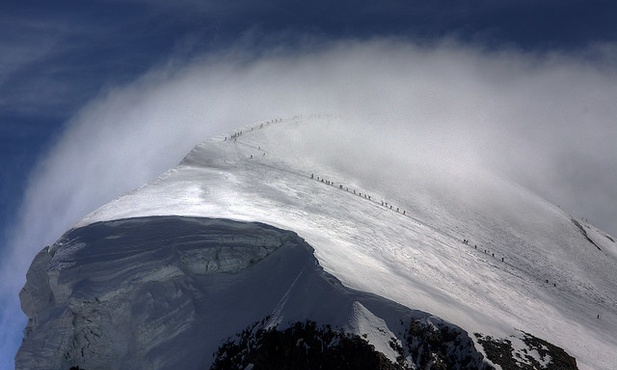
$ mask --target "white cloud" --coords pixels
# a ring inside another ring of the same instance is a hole
[[[24,282],[26,269],[36,252],[56,239],[83,215],[117,196],[139,186],[176,164],[194,145],[208,137],[259,120],[302,113],[327,112],[347,116],[351,124],[341,132],[321,134],[324,141],[338,141],[341,153],[318,152],[336,166],[367,173],[388,170],[382,163],[392,158],[402,158],[418,166],[436,162],[442,168],[464,174],[483,167],[514,178],[568,209],[615,233],[617,188],[615,151],[617,75],[609,64],[558,55],[529,55],[515,51],[493,52],[447,42],[437,46],[421,46],[384,39],[362,42],[341,42],[307,52],[277,51],[255,59],[238,49],[183,64],[173,63],[156,69],[133,84],[110,90],[89,104],[69,123],[67,130],[33,174],[6,257],[2,261],[2,296],[8,300],[1,320],[6,332],[20,332],[24,323],[16,319],[17,293]],[[3,337],[2,354],[13,351],[18,344]],[[344,158],[364,158],[363,166]]]

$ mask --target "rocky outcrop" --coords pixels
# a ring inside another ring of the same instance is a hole
[[[561,348],[551,343],[524,332],[518,332],[517,335],[513,335],[507,338],[501,339],[495,338],[477,333],[475,335],[478,341],[482,346],[489,359],[494,363],[500,366],[504,370],[577,370],[578,366],[575,358],[571,356]]]

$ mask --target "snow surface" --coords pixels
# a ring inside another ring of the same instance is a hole
[[[24,342],[17,355],[17,369],[67,369],[77,365],[87,369],[202,369],[211,366],[212,355],[223,341],[258,321],[267,319],[264,327],[283,326],[308,319],[366,337],[368,341],[394,361],[398,354],[387,345],[392,337],[402,341],[405,329],[412,320],[431,321],[430,314],[406,308],[377,296],[348,289],[318,265],[311,247],[294,233],[259,224],[216,219],[170,216],[162,216],[96,223],[69,232],[57,243],[38,254],[28,275],[28,281],[21,294],[23,308],[30,318]]]
[[[505,337],[520,329],[558,345],[574,356],[582,369],[614,369],[617,361],[617,247],[612,237],[579,220],[580,225],[589,230],[586,237],[566,213],[515,184],[485,173],[471,181],[463,178],[456,190],[440,186],[441,176],[422,172],[423,179],[415,182],[414,175],[383,174],[377,169],[360,172],[340,166],[321,155],[331,143],[306,134],[306,130],[323,131],[325,136],[336,134],[340,117],[297,117],[256,123],[234,133],[214,138],[199,145],[175,168],[162,175],[159,179],[104,206],[81,220],[75,227],[82,227],[96,222],[138,217],[165,215],[195,216],[260,222],[296,232],[312,246],[321,266],[350,288],[379,295],[410,308],[430,312],[471,332],[481,332],[496,337]],[[358,306],[357,327],[373,319]],[[379,182],[371,172],[379,173]]]

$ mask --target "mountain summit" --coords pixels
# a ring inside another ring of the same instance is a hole
[[[343,118],[323,115],[263,121],[211,139],[195,147],[178,166],[151,183],[113,201],[85,217],[54,244],[43,249],[34,259],[20,297],[29,321],[16,361],[16,369],[205,368],[356,368],[359,360],[364,368],[397,369],[428,368],[501,369],[612,369],[617,362],[617,245],[614,238],[517,185],[485,171],[463,170],[456,163],[384,155],[389,148],[368,142],[385,140],[346,130]]]

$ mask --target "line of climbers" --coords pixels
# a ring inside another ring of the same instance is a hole
[[[353,189],[350,191],[349,187],[339,184],[338,188],[354,194],[364,198],[371,201],[371,196],[365,193],[363,194],[360,192]],[[312,173],[310,178],[330,186],[334,186],[336,184],[332,181],[322,177],[316,176]],[[400,208],[398,207],[394,208],[392,204],[389,204],[383,200],[380,201],[381,206],[387,207],[386,209],[394,210],[398,213],[400,213]],[[232,136],[233,140],[242,135],[242,130],[237,133],[234,133]],[[469,239],[463,239],[462,243],[469,246]],[[487,249],[484,249],[484,254],[488,254],[489,252]],[[283,120],[281,119],[271,121],[274,122],[280,122]],[[404,209],[401,214],[406,215],[406,211]],[[545,283],[549,284],[549,280],[545,278]],[[553,287],[557,287],[557,283],[553,282]],[[477,244],[474,244],[474,249],[478,249]],[[501,257],[501,262],[505,262],[504,257]],[[491,252],[491,256],[495,257],[494,252]],[[600,319],[600,315],[598,314],[596,319]],[[259,127],[263,128],[263,123]],[[257,148],[261,151],[261,146]],[[250,155],[250,158],[253,158],[253,155]],[[294,116],[295,119],[299,116]],[[269,124],[270,120],[266,123]],[[227,137],[224,138],[227,140]],[[265,153],[262,154],[265,156]]]
[[[235,140],[242,135],[243,131],[239,131],[232,134],[231,135],[229,139],[230,140]],[[228,138],[226,135],[224,140],[227,141],[228,139]]]
[[[270,120],[256,124],[255,124],[249,128],[252,132],[255,128],[262,129],[266,126],[275,123],[279,123],[284,121],[296,121],[300,119],[305,117],[303,114],[298,114],[291,117],[285,118],[274,118]],[[334,115],[328,114],[312,114],[306,116],[307,119],[316,118],[330,118]],[[242,135],[242,130],[233,134],[229,138],[226,135],[224,141],[235,139]]]
[[[371,195],[352,189],[350,191],[349,187],[339,184],[338,188],[347,192],[352,193],[373,202],[378,203],[375,201],[373,201]],[[404,210],[401,211],[399,207],[393,207],[393,205],[389,204],[385,201],[381,200],[380,204],[388,209],[395,211],[404,215],[406,215],[406,211]],[[335,183],[322,177],[316,176],[313,174],[311,174],[311,179],[324,183],[324,184],[334,186]]]
[[[463,244],[468,245],[469,245],[469,240],[467,239],[463,239]],[[489,254],[489,251],[486,249],[484,249],[484,254]],[[476,249],[477,251],[478,247],[477,244],[474,244],[474,249]],[[490,252],[491,256],[494,257],[496,257],[495,256],[494,252]],[[501,262],[505,262],[505,258],[503,257],[501,257]]]
[[[348,187],[345,187],[341,184],[339,184],[339,189],[349,192],[369,200],[371,200],[371,196],[352,189],[351,192]],[[310,179],[316,180],[323,183],[327,185],[333,185],[335,183],[322,177],[316,176],[312,173]],[[394,208],[393,205],[389,204],[381,199],[381,205],[396,212],[400,213],[399,207]],[[486,249],[484,249],[484,254],[488,254],[490,253],[492,257],[496,257],[494,252],[490,252]],[[469,245],[469,239],[462,239],[462,244]],[[505,257],[501,257],[501,262],[505,262]],[[406,215],[406,211],[404,209],[401,214]],[[474,249],[478,249],[477,244],[474,244]],[[553,285],[555,287],[558,285],[554,282]],[[546,279],[546,283],[550,283],[548,279]]]
[[[334,185],[334,182],[311,174],[311,179],[319,181],[327,185]],[[381,205],[388,209],[395,210],[400,213],[399,208],[392,208],[394,207],[381,199]],[[371,201],[371,196],[368,195],[352,189],[353,194],[363,197]],[[488,254],[490,253],[492,257],[496,257],[494,252],[490,252],[486,249],[484,249],[484,254]],[[339,189],[344,190],[350,192],[349,188],[339,184]],[[470,245],[470,241],[467,239],[463,239],[462,243],[466,245]],[[505,263],[505,257],[501,257],[501,262]],[[549,280],[545,278],[545,283],[549,285]],[[557,283],[553,282],[553,287],[557,287]],[[478,249],[477,244],[474,244],[474,249]],[[406,215],[406,213],[403,209],[402,215]],[[600,319],[599,313],[596,318]]]
[[[252,131],[256,128],[262,129],[266,124],[266,126],[273,123],[283,122],[283,118],[276,118],[274,119],[258,124],[260,125],[251,126],[250,129]],[[242,135],[243,131],[241,129],[240,131],[232,133],[229,137],[225,136],[224,141],[231,140],[235,140]],[[294,116],[294,118],[296,117],[298,116]]]
[[[486,249],[485,248],[483,252],[484,254],[488,254],[490,253],[492,257],[496,257],[495,256],[494,252],[490,252]],[[467,239],[463,239],[462,243],[466,245],[469,245],[469,240]],[[474,249],[476,249],[477,251],[478,248],[477,244],[474,244]],[[501,257],[501,262],[505,262],[505,258],[503,257]],[[549,279],[545,279],[545,283],[548,284],[549,284]],[[553,282],[553,287],[557,287],[557,283]]]
[[[469,240],[467,239],[463,239],[463,244],[468,245],[469,245]],[[486,248],[484,251],[484,254],[488,254],[489,252]],[[504,257],[501,257],[501,262],[505,262],[504,259]],[[477,249],[477,244],[474,244],[474,249]],[[495,257],[495,255],[492,251],[491,253],[492,257]]]
[[[338,188],[354,194],[364,198],[370,201],[372,200],[370,195],[362,193],[353,189],[350,191],[348,187],[339,184]],[[311,174],[311,179],[316,180],[320,182],[330,186],[334,186],[336,184],[334,182],[318,176]],[[389,204],[383,200],[381,200],[380,204],[390,210],[394,210],[398,213],[400,213],[400,208],[398,207],[394,208],[392,204]],[[236,139],[242,135],[242,131],[232,134],[230,139]],[[283,119],[277,119],[270,121],[266,122],[266,124],[277,122],[281,122]],[[462,243],[469,246],[469,239],[463,239]],[[484,249],[484,254],[488,254],[490,252],[486,249]],[[401,214],[406,215],[406,211],[404,209]],[[477,244],[474,244],[474,249],[478,249]],[[505,262],[504,257],[501,257],[501,262]],[[262,129],[264,125],[263,123],[258,127]],[[495,256],[494,252],[491,252],[492,257],[496,257]],[[545,279],[545,283],[549,283],[549,279]],[[553,282],[553,287],[557,287],[557,284]],[[599,319],[601,315],[597,314],[597,319]],[[294,118],[298,118],[301,116],[294,116]],[[250,158],[253,158],[253,155],[250,155]],[[227,137],[224,138],[227,140]],[[258,148],[261,150],[261,147]],[[262,154],[265,156],[265,153]]]

